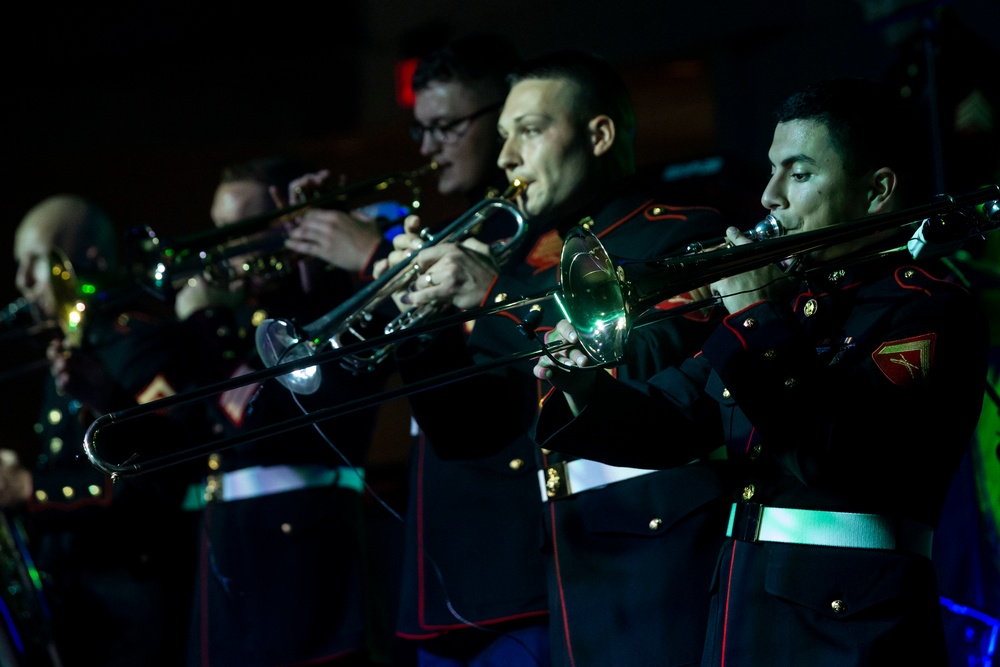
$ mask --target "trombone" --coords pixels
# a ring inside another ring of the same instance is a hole
[[[88,429],[84,439],[84,452],[93,465],[115,479],[169,466],[205,454],[346,414],[568,347],[567,343],[511,355],[448,373],[282,421],[220,441],[207,443],[146,461],[137,460],[138,453],[121,463],[109,462],[99,454],[100,434],[105,428],[175,406],[349,356],[371,348],[393,345],[403,339],[428,334],[515,307],[530,306],[529,314],[517,327],[530,338],[535,334],[533,318],[542,302],[553,298],[580,335],[579,342],[600,368],[620,363],[630,330],[717,303],[714,297],[649,315],[655,304],[721,278],[882,232],[915,229],[907,244],[844,258],[837,267],[904,252],[923,256],[951,254],[967,240],[1000,228],[1000,187],[993,185],[961,196],[941,195],[929,204],[798,234],[769,238],[750,244],[651,261],[613,259],[593,234],[578,226],[567,235],[560,259],[560,283],[538,294],[421,322],[381,336],[287,361],[231,380],[98,417]],[[807,272],[828,270],[821,266]]]

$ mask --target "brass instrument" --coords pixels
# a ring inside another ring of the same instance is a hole
[[[54,247],[50,250],[49,263],[51,274],[50,283],[57,311],[54,318],[44,321],[36,321],[37,310],[33,304],[23,297],[16,299],[0,311],[0,324],[1,340],[18,335],[30,337],[43,334],[50,335],[59,330],[66,337],[72,347],[78,347],[82,341],[82,327],[89,299],[97,291],[93,284],[80,281],[68,257],[61,249]]]
[[[914,230],[931,247],[921,254],[954,252],[963,242],[1000,227],[1000,187],[993,185],[965,195],[940,197],[929,204],[803,233],[765,239],[754,243],[650,261],[613,259],[591,233],[579,227],[571,230],[564,243],[560,264],[560,284],[538,294],[420,322],[400,330],[321,352],[304,354],[265,369],[184,394],[177,395],[99,417],[89,426],[83,446],[90,463],[115,478],[154,470],[212,452],[346,414],[568,347],[566,344],[515,354],[323,409],[238,435],[223,442],[210,442],[149,461],[136,460],[138,453],[123,463],[108,462],[98,454],[99,434],[104,428],[178,405],[358,354],[366,350],[393,345],[406,338],[424,335],[512,308],[532,306],[553,297],[580,335],[580,343],[598,366],[613,366],[620,362],[629,331],[665,317],[675,316],[716,303],[713,298],[649,315],[657,303],[722,278],[882,232]],[[837,265],[871,260],[894,253],[914,252],[911,241],[894,247],[876,247],[861,255],[842,258]],[[531,334],[532,327],[523,321],[521,326]]]
[[[132,244],[138,248],[140,281],[165,301],[188,279],[199,275],[220,285],[244,275],[251,275],[263,278],[284,274],[294,265],[284,247],[290,225],[296,217],[311,209],[343,209],[362,196],[382,193],[397,184],[407,188],[411,195],[408,208],[411,212],[420,206],[421,189],[417,181],[438,169],[436,161],[414,170],[396,173],[343,187],[271,212],[251,217],[220,227],[198,232],[171,240],[161,238],[147,226],[132,231]],[[238,269],[230,265],[229,260],[240,256],[245,260]]]
[[[638,320],[663,300],[724,278],[851,241],[895,230],[913,229],[913,235],[902,245],[872,245],[867,251],[836,261],[837,268],[907,251],[911,257],[947,254],[956,250],[966,241],[1000,226],[999,187],[993,185],[961,196],[942,195],[929,204],[791,235],[655,261],[613,260],[593,234],[581,228],[572,229],[565,241],[561,266],[561,291],[555,296],[563,313],[575,328],[584,351],[599,365],[615,365],[621,361],[628,333]],[[716,300],[710,299],[663,312],[670,317],[706,307]],[[825,271],[829,266],[808,266],[808,271]],[[893,243],[899,239],[894,235],[888,242]]]
[[[315,355],[317,349],[327,344],[342,349],[349,335],[360,341],[367,340],[379,307],[391,301],[392,295],[407,289],[424,269],[415,260],[419,251],[441,243],[458,243],[478,232],[486,221],[497,212],[507,213],[517,225],[513,235],[491,245],[491,256],[498,265],[503,265],[514,248],[520,244],[527,230],[524,216],[513,202],[527,187],[522,181],[516,178],[501,196],[486,198],[449,224],[438,233],[425,235],[420,250],[410,251],[404,259],[388,269],[385,273],[333,310],[309,324],[298,328],[288,319],[271,319],[261,322],[256,329],[256,344],[259,355],[267,367]],[[437,303],[413,308],[401,313],[383,326],[379,336],[409,328],[440,313],[446,304]],[[309,394],[317,391],[321,380],[319,368],[312,366],[277,378],[281,383],[296,393]],[[362,353],[346,356],[354,370],[371,370],[386,357],[393,348],[390,343]]]

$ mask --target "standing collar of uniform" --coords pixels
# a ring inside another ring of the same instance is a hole
[[[644,197],[648,199],[650,194],[641,190],[637,178],[630,176],[613,183],[602,189],[567,213],[540,216],[530,222],[533,228],[541,232],[556,228],[562,237],[573,227],[578,226],[586,218],[618,219],[635,209]]]

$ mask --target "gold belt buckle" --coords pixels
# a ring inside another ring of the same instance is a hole
[[[572,493],[570,485],[565,462],[558,462],[545,467],[545,480],[546,494],[549,499],[560,498],[568,496]]]

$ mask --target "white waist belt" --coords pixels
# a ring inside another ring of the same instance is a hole
[[[775,542],[866,549],[902,550],[930,557],[933,531],[930,527],[913,520],[880,515],[772,507],[733,503],[727,535],[748,541]]]
[[[233,471],[210,475],[204,484],[191,485],[184,502],[184,509],[197,509],[210,502],[225,502],[252,498],[319,486],[336,486],[361,492],[364,487],[364,470],[345,466],[333,468],[319,465],[294,466],[288,465],[269,466],[255,466]]]
[[[613,466],[585,459],[577,459],[553,464],[538,471],[542,502],[563,497],[657,471],[653,470]]]

